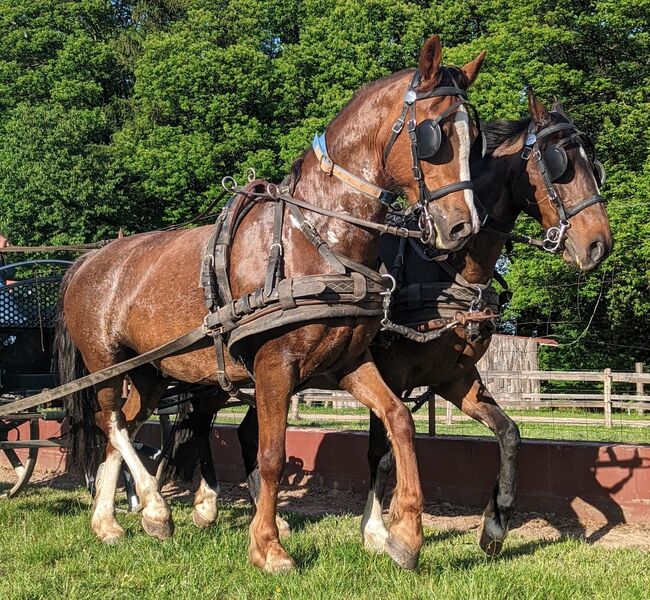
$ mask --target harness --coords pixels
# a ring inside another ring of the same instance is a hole
[[[486,284],[471,284],[451,265],[446,254],[432,255],[419,240],[399,239],[397,252],[390,266],[384,261],[386,270],[385,277],[391,281],[391,288],[386,291],[382,305],[384,313],[381,323],[383,332],[395,334],[417,342],[424,343],[438,339],[447,331],[463,327],[467,342],[475,342],[488,337],[496,330],[496,320],[501,302],[500,296],[492,286],[490,281]],[[432,272],[428,282],[404,283],[406,254],[409,248],[416,252],[421,259],[435,267]],[[408,214],[389,213],[390,220],[407,226],[414,216]],[[378,344],[389,345],[393,342],[389,335],[380,333],[376,340]]]
[[[478,114],[474,106],[468,102],[466,92],[460,87],[452,76],[453,86],[441,86],[423,91],[417,91],[421,78],[420,71],[416,70],[404,94],[402,111],[391,129],[391,134],[383,154],[384,163],[387,161],[393,147],[405,125],[410,139],[413,175],[418,184],[419,227],[423,234],[421,238],[424,243],[430,244],[435,241],[435,231],[433,219],[427,208],[428,203],[460,190],[473,189],[471,180],[455,182],[430,191],[424,179],[420,161],[433,159],[441,147],[443,136],[440,123],[463,106],[468,106],[472,110],[475,122],[479,126]],[[335,177],[368,196],[376,199],[390,207],[394,205],[396,194],[364,180],[344,169],[330,158],[327,148],[325,134],[315,136],[312,145],[321,169],[329,175]],[[416,120],[416,102],[420,100],[446,96],[455,96],[459,99],[433,119],[428,119],[418,124]],[[486,147],[484,138],[481,134],[478,139],[482,141],[482,154]]]
[[[242,362],[252,376],[250,340],[252,336],[301,322],[308,322],[326,318],[353,317],[379,317],[382,313],[382,300],[386,287],[386,278],[375,271],[332,250],[301,212],[293,197],[273,186],[258,180],[251,183],[230,199],[218,219],[214,231],[207,244],[201,269],[200,280],[208,313],[204,321],[205,330],[213,339],[217,361],[217,377],[222,388],[235,396],[238,391],[225,374],[225,346],[233,357]],[[235,234],[245,215],[259,202],[275,202],[273,234],[263,286],[237,299],[233,298],[229,282],[230,251]],[[285,207],[291,215],[290,225],[299,230],[334,271],[332,275],[309,275],[283,278],[283,249],[282,234]]]

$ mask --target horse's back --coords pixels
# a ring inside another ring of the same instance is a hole
[[[67,326],[75,342],[81,349],[94,343],[107,350],[123,345],[138,351],[143,351],[182,334],[199,324],[205,313],[199,281],[200,263],[212,226],[187,230],[145,233],[119,239],[83,258],[82,263],[74,272],[65,290],[64,309]]]

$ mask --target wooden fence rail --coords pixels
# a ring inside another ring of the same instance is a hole
[[[503,390],[503,386],[494,386],[499,389],[494,395],[499,404],[505,408],[521,410],[555,408],[602,409],[604,425],[609,428],[613,425],[612,410],[634,410],[641,415],[646,411],[650,412],[650,396],[645,393],[644,384],[650,384],[650,373],[643,373],[641,363],[637,363],[635,372],[614,372],[608,368],[602,371],[542,371],[538,370],[510,371],[482,370],[481,375],[489,390],[490,383],[501,380],[514,380],[518,383],[511,387],[515,390],[527,389],[520,382],[543,381],[593,382],[602,384],[603,391],[571,392],[530,392],[518,391],[510,392]],[[322,402],[335,408],[358,408],[362,406],[349,394],[340,391],[306,390],[297,395],[298,399],[293,400],[291,413],[293,418],[299,418],[299,400],[309,405],[315,402]],[[614,383],[636,384],[634,393],[627,394],[613,393],[612,387]],[[429,400],[430,434],[435,433],[435,399],[432,394]],[[445,422],[449,424],[453,422],[452,405],[446,402]],[[416,397],[426,392],[425,388],[415,389],[411,397]],[[539,389],[539,385],[533,387],[528,389]]]

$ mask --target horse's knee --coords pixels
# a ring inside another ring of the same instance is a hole
[[[415,428],[413,420],[409,410],[401,401],[392,407],[386,414],[386,416],[390,430],[390,435],[393,440],[406,439],[414,437],[415,433]]]

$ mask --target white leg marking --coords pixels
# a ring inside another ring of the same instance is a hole
[[[383,520],[383,511],[381,501],[376,497],[374,489],[369,491],[362,519],[361,528],[364,539],[364,544],[367,549],[382,552],[384,548],[389,535]]]
[[[117,541],[123,536],[124,531],[115,518],[114,500],[122,458],[119,452],[115,451],[110,453],[105,462],[100,465],[96,478],[96,492],[91,523],[92,528],[102,541],[109,544]]]
[[[143,509],[142,514],[144,520],[158,524],[166,523],[171,521],[171,514],[167,505],[158,491],[155,477],[149,474],[138,457],[129,437],[127,429],[118,427],[116,414],[112,414],[109,426],[109,438],[113,446],[119,451],[132,474],[139,499]]]
[[[195,525],[201,528],[206,527],[213,523],[216,519],[218,510],[217,503],[219,491],[219,485],[214,488],[209,486],[205,480],[201,477],[201,483],[195,495],[194,504],[194,509],[192,515],[192,519]]]

